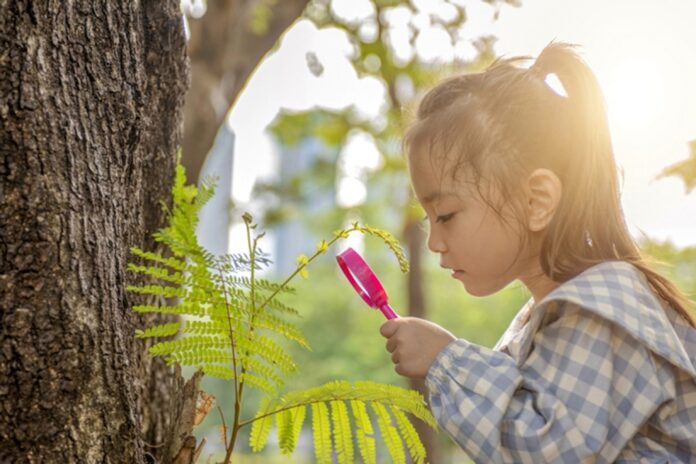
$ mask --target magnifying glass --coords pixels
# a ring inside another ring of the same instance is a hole
[[[335,257],[338,264],[348,280],[364,301],[371,307],[380,310],[387,319],[394,319],[399,317],[394,311],[388,303],[387,293],[376,275],[362,257],[353,249],[349,247]]]

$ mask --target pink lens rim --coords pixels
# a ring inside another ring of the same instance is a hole
[[[355,290],[368,305],[373,308],[379,308],[387,304],[387,294],[376,275],[362,257],[353,248],[349,247],[335,257],[339,266]]]

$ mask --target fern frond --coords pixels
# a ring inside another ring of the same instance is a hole
[[[154,326],[147,328],[143,331],[144,330],[136,330],[135,334],[136,338],[168,337],[169,336],[176,335],[180,328],[180,324],[177,322],[173,322]]]
[[[155,285],[144,285],[142,286],[128,286],[127,290],[133,293],[147,295],[160,296],[164,298],[178,298],[182,303],[197,304],[202,308],[193,308],[195,312],[190,314],[195,315],[200,314],[202,309],[206,309],[211,308],[202,314],[210,314],[213,306],[227,306],[227,304],[221,295],[216,294],[203,291],[195,288],[189,289],[182,287]],[[157,310],[151,310],[151,312],[160,312],[167,313],[169,312],[180,313],[177,309],[171,310],[164,308]],[[181,307],[181,311],[185,311],[186,307]]]
[[[283,411],[276,415],[276,420],[279,445],[282,453],[288,455],[294,451],[306,414],[306,407],[303,406]]]
[[[231,368],[224,366],[213,364],[204,364],[199,365],[206,375],[208,375],[225,380],[232,380],[236,378],[235,372]]]
[[[201,290],[210,294],[219,294],[223,291],[216,283],[212,282],[206,277],[203,277],[189,274],[183,274],[179,271],[170,272],[167,268],[148,266],[141,266],[130,263],[128,265],[128,271],[141,274],[176,286]]]
[[[372,402],[371,406],[377,418],[377,422],[379,426],[382,438],[392,459],[395,463],[405,463],[406,459],[402,441],[396,428],[392,425],[392,421],[388,411],[387,410],[384,405],[378,402]]]
[[[237,359],[238,365],[243,367],[249,371],[259,374],[259,376],[272,382],[279,388],[283,386],[284,382],[281,377],[277,375],[273,369],[256,358],[252,355],[248,356],[238,356]]]
[[[423,397],[418,391],[402,388],[397,386],[368,381],[356,381],[354,385],[361,399],[368,400],[374,398],[384,404],[396,407],[414,416],[428,424],[432,429],[437,429],[437,424]]]
[[[390,233],[388,231],[373,227],[366,224],[361,227],[355,222],[354,227],[365,234],[376,236],[383,240],[386,245],[390,248],[396,257],[399,263],[401,271],[405,273],[409,271],[409,263],[398,240]]]
[[[173,257],[163,257],[161,254],[153,252],[148,252],[136,247],[134,247],[129,250],[134,255],[139,257],[144,260],[165,265],[177,271],[186,271],[190,272],[194,266],[191,266],[184,261],[178,259]]]
[[[216,348],[221,349],[229,347],[229,340],[222,337],[198,336],[190,336],[175,340],[158,342],[149,348],[150,354],[154,356],[161,356],[173,354],[181,352],[206,348]]]
[[[356,425],[356,440],[360,454],[364,464],[376,464],[376,445],[371,421],[364,402],[359,400],[351,400],[350,402],[354,420]]]
[[[180,315],[203,316],[207,315],[209,312],[209,307],[203,304],[192,302],[181,302],[180,304],[174,305],[136,305],[132,307],[132,311],[142,313],[156,313]]]
[[[262,290],[272,292],[295,294],[295,289],[286,285],[283,287],[279,284],[274,283],[264,279],[255,278],[254,285],[257,290]],[[240,287],[251,288],[251,278],[244,276],[229,276],[224,279],[231,284]]]
[[[297,366],[291,356],[273,340],[267,337],[259,336],[251,336],[248,338],[238,337],[235,341],[240,350],[246,351],[256,354],[261,358],[274,365],[286,374],[297,371]]]
[[[412,459],[415,464],[421,464],[425,462],[426,455],[426,451],[415,428],[403,412],[399,409],[392,406],[391,411],[396,421],[400,433]]]
[[[277,333],[292,341],[296,342],[306,349],[311,350],[310,346],[297,326],[291,323],[285,321],[269,313],[258,313],[254,319],[254,325],[258,328],[269,330]]]
[[[188,293],[188,290],[184,288],[171,286],[153,285],[144,285],[142,286],[128,286],[127,289],[130,292],[139,294],[159,296],[166,298],[185,298]]]
[[[345,403],[342,401],[332,401],[330,403],[333,422],[333,433],[336,452],[339,464],[352,464],[354,455],[350,421]]]
[[[273,418],[272,416],[265,416],[253,422],[249,440],[250,448],[255,452],[259,452],[263,450],[267,441],[271,427]],[[268,398],[262,398],[256,417],[263,416],[271,408],[272,404],[271,400]]]
[[[296,316],[299,316],[299,311],[280,302],[274,297],[266,303],[265,308],[270,308],[282,313],[289,314]],[[263,295],[258,295],[257,302],[257,307],[265,302]]]
[[[311,350],[310,346],[297,326],[278,317],[268,312],[258,312],[253,315],[253,319],[240,319],[240,322],[246,325],[251,329],[262,329],[272,331],[285,337],[286,338],[299,344],[303,347]],[[228,317],[226,304],[216,304],[211,307],[207,313],[214,321],[226,323]],[[235,304],[230,306],[233,312],[232,317],[236,319],[238,314],[251,315],[251,309],[249,305],[243,304]]]
[[[164,244],[178,257],[187,257],[197,264],[209,268],[213,267],[215,261],[214,256],[201,247],[198,243],[195,232],[198,222],[199,212],[203,205],[212,195],[211,189],[215,190],[213,184],[205,184],[200,190],[194,186],[186,185],[185,171],[182,165],[177,164],[172,192],[173,199],[172,209],[169,213],[169,225],[152,235],[155,240]]]
[[[377,419],[381,434],[392,458],[395,462],[405,462],[405,450],[399,431],[403,434],[408,449],[416,462],[421,462],[425,459],[424,449],[414,428],[408,421],[406,413],[411,414],[434,426],[435,420],[425,406],[424,398],[416,391],[404,389],[399,387],[371,382],[360,382],[334,381],[321,386],[289,393],[276,401],[274,408],[267,408],[265,414],[272,415],[296,408],[311,405],[312,411],[312,423],[316,457],[319,462],[331,462],[331,438],[325,436],[332,427],[328,420],[333,420],[333,435],[339,463],[352,462],[354,458],[350,422],[345,401],[350,401],[356,428],[356,438],[361,456],[366,464],[376,462],[376,446],[372,424],[365,403],[370,404]],[[393,411],[398,428],[394,425],[389,410]],[[329,418],[327,404],[330,404],[332,413]],[[286,432],[279,430],[279,436]],[[283,419],[278,419],[282,425]]]
[[[227,334],[229,331],[229,326],[227,322],[214,320],[216,321],[187,320],[184,323],[183,333],[190,334],[208,335],[213,334]]]
[[[277,390],[275,386],[271,384],[268,380],[251,374],[248,372],[246,372],[240,376],[240,381],[247,384],[249,386],[255,388],[264,392],[270,395],[277,394]]]
[[[393,406],[413,415],[435,428],[437,423],[428,409],[424,399],[419,392],[395,386],[368,381],[361,381],[352,383],[345,381],[333,381],[321,386],[286,394],[282,400],[283,407],[287,407],[306,403],[312,401],[351,400],[357,400],[373,402],[378,402],[387,406]]]
[[[234,370],[224,365],[215,364],[215,362],[221,362],[221,360],[214,360],[212,364],[204,360],[199,363],[192,363],[189,365],[193,365],[202,369],[206,375],[210,375],[214,377],[226,380],[233,380],[237,378],[243,383],[247,384],[249,387],[257,389],[269,395],[273,395],[277,394],[277,388],[266,379],[246,372],[240,375],[236,376]],[[231,362],[231,355],[227,361]],[[206,356],[200,356],[201,359]]]
[[[146,275],[155,279],[162,280],[166,282],[176,284],[180,286],[184,286],[189,284],[186,279],[186,277],[181,272],[177,271],[170,273],[168,269],[162,267],[146,266],[137,265],[129,262],[127,268],[128,271],[141,274]]]
[[[209,176],[202,179],[197,189],[197,194],[195,198],[195,205],[197,210],[199,210],[214,196],[216,185],[218,181],[218,178],[214,176]]]
[[[320,402],[311,404],[313,437],[315,455],[317,463],[322,464],[324,463],[331,464],[331,453],[332,449],[331,444],[329,412],[325,403]]]
[[[188,257],[195,263],[199,265],[206,265],[206,267],[212,267],[212,261],[206,261],[204,250],[197,242],[196,236],[190,236],[190,230],[195,230],[195,226],[190,219],[184,218],[175,218],[171,219],[168,227],[157,232],[152,235],[156,242],[163,243],[178,257]]]
[[[195,351],[191,351],[174,353],[166,357],[165,361],[167,365],[171,365],[175,362],[186,366],[198,366],[204,364],[232,364],[232,357],[231,352],[227,350],[207,349],[200,349]]]

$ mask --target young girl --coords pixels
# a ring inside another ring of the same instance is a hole
[[[425,96],[405,140],[413,189],[430,222],[429,249],[440,255],[440,264],[474,296],[490,295],[519,278],[532,295],[493,350],[456,338],[438,325],[416,318],[402,318],[385,323],[380,329],[399,375],[426,379],[431,409],[443,428],[478,463],[696,462],[696,330],[685,299],[670,281],[649,268],[629,234],[621,209],[617,174],[601,92],[593,73],[567,44],[554,43],[546,47],[530,68],[524,68],[524,58],[499,60],[482,73],[458,76],[440,83]]]

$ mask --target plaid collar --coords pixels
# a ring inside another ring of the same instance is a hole
[[[653,293],[643,273],[626,261],[608,261],[594,266],[558,287],[547,295],[536,306],[532,298],[524,307],[535,305],[530,318],[528,334],[535,334],[546,312],[540,309],[562,301],[574,303],[617,325],[659,355],[696,378],[696,368],[676,330],[670,321],[661,304]],[[680,321],[676,321],[679,332],[689,340],[696,343],[696,330]],[[521,352],[526,354],[531,347],[533,336],[528,336],[522,341]]]

